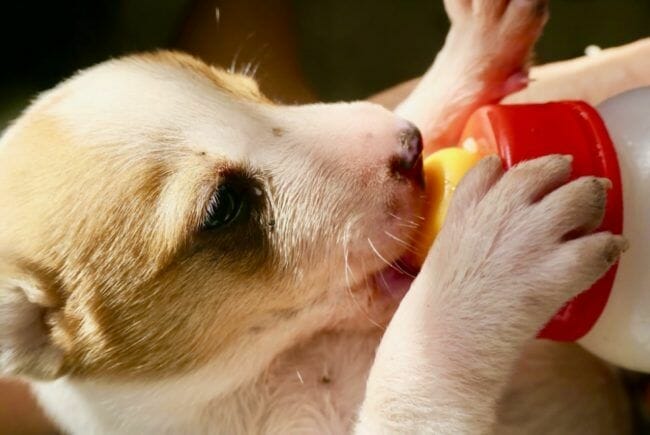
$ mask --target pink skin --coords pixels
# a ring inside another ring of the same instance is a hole
[[[498,99],[499,101],[503,98],[508,95],[524,89],[528,86],[530,80],[527,72],[519,71],[509,76],[503,84],[501,95]]]
[[[398,270],[397,268],[390,267],[383,270],[374,277],[377,287],[383,294],[387,295],[392,299],[399,302],[405,295],[409,289],[414,279],[414,277],[417,271],[412,272],[402,269],[403,271]]]

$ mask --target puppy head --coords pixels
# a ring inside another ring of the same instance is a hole
[[[356,314],[348,294],[404,252],[403,242],[413,229],[403,221],[417,213],[421,191],[416,178],[403,171],[405,139],[413,132],[409,125],[381,108],[365,103],[289,107],[273,105],[260,94],[253,80],[207,66],[190,57],[173,53],[160,53],[107,62],[83,72],[41,96],[6,132],[0,144],[0,370],[10,373],[51,379],[61,375],[144,377],[183,372],[210,362],[240,367],[251,354],[272,356],[298,337]]]

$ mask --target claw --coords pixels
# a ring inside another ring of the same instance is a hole
[[[516,92],[525,88],[528,86],[530,80],[527,72],[522,71],[518,71],[511,75],[503,82],[502,87],[502,91],[504,97],[512,93]]]

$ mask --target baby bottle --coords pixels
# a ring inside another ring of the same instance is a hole
[[[425,252],[441,226],[451,194],[463,175],[484,155],[498,153],[507,169],[518,162],[550,154],[570,154],[574,156],[572,177],[591,175],[610,178],[613,186],[609,192],[603,223],[597,230],[624,234],[630,242],[630,248],[622,257],[600,280],[567,303],[539,333],[539,337],[563,341],[576,341],[593,353],[612,363],[626,368],[650,373],[650,86],[629,91],[611,98],[595,108],[583,102],[567,101],[537,104],[485,106],[474,113],[466,125],[459,147],[443,149],[428,156],[424,162],[429,207],[424,232],[428,237],[418,251]]]

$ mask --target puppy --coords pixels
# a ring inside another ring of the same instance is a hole
[[[602,216],[608,182],[588,177],[566,184],[571,166],[568,157],[553,156],[523,164],[504,174],[497,158],[485,158],[458,187],[446,225],[414,282],[399,264],[415,236],[423,198],[420,154],[423,144],[415,124],[423,131],[427,148],[454,142],[465,119],[476,106],[498,99],[524,84],[526,59],[547,15],[544,3],[536,0],[447,0],[452,27],[444,49],[419,86],[394,114],[369,103],[320,104],[300,107],[276,106],[261,95],[253,79],[210,67],[186,55],[165,52],[117,59],[88,69],[40,96],[2,136],[0,149],[0,371],[28,379],[44,409],[64,431],[72,433],[472,433],[533,428],[548,433],[535,415],[552,416],[561,433],[578,433],[584,416],[594,414],[605,431],[613,425],[602,414],[604,403],[616,403],[616,381],[594,361],[578,365],[581,376],[595,375],[585,385],[607,385],[587,403],[569,411],[548,402],[549,412],[536,412],[532,404],[519,413],[517,394],[533,375],[519,372],[507,383],[527,342],[564,301],[596,280],[618,257],[626,242],[609,234],[586,235],[565,241],[564,234],[595,228]],[[548,400],[564,393],[550,384],[528,396]],[[532,361],[555,361],[558,353],[550,348]]]

